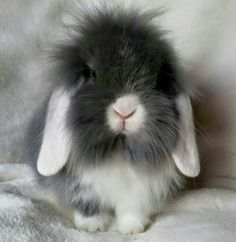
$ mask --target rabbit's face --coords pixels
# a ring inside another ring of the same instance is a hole
[[[152,168],[155,164],[161,169],[173,161],[182,173],[191,177],[198,175],[200,169],[192,119],[192,111],[188,88],[180,76],[173,51],[163,38],[161,33],[152,25],[150,16],[133,11],[129,12],[121,11],[101,11],[97,10],[93,13],[82,13],[81,19],[74,25],[72,30],[74,37],[57,46],[54,53],[55,61],[55,86],[48,104],[47,114],[42,142],[37,163],[39,173],[46,176],[54,175],[64,167],[68,171],[77,172],[81,165],[97,165],[115,161],[118,154],[120,161],[130,161],[133,165],[140,164],[147,168]]]
[[[77,40],[58,49],[57,56],[60,62],[60,72],[64,78],[63,84],[73,91],[67,122],[72,132],[75,155],[80,156],[90,161],[101,160],[117,148],[122,149],[131,160],[155,162],[168,156],[176,145],[178,137],[178,113],[175,100],[181,89],[178,82],[174,59],[168,45],[160,39],[160,34],[144,22],[137,27],[132,19],[125,19],[125,28],[122,20],[114,19],[113,23],[102,20],[87,25],[88,29],[84,29]]]

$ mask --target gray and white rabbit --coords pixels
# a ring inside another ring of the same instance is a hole
[[[53,90],[40,112],[33,119],[30,132],[31,140],[28,150],[32,151],[40,180],[56,192],[63,203],[73,209],[75,223],[78,228],[90,231],[104,230],[108,228],[112,218],[116,220],[117,227],[120,232],[126,234],[136,233],[144,231],[151,215],[159,211],[167,198],[172,196],[183,184],[184,176],[194,177],[198,175],[200,168],[195,138],[188,84],[183,79],[174,51],[164,38],[162,32],[152,22],[153,14],[147,13],[129,8],[115,7],[104,7],[83,8],[72,28],[73,34],[63,42],[56,45],[53,51],[54,65],[53,71],[55,80]],[[41,139],[34,142],[32,133],[37,137],[41,134]]]

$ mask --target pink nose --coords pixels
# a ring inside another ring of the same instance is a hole
[[[126,111],[124,112],[123,110],[123,112],[120,110],[113,108],[114,113],[124,120],[129,118],[135,114],[136,110]]]

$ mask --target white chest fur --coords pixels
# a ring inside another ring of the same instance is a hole
[[[104,165],[83,172],[81,178],[81,183],[87,186],[91,187],[104,204],[108,204],[116,210],[130,209],[130,207],[134,207],[148,214],[156,210],[161,206],[165,196],[168,194],[171,184],[173,178],[176,182],[180,182],[180,178],[174,166],[174,163],[168,162],[156,170],[143,170],[131,165],[128,161],[124,160],[123,156],[118,154],[111,158],[112,162],[106,161]]]
[[[116,225],[119,231],[126,234],[129,233],[135,233],[143,231],[150,215],[160,209],[165,199],[169,192],[173,182],[181,184],[182,179],[177,172],[173,162],[166,162],[158,169],[151,170],[147,171],[147,170],[138,169],[137,166],[133,166],[119,154],[112,157],[108,160],[103,165],[96,168],[84,170],[80,175],[80,182],[84,185],[90,187],[91,189],[105,206],[111,207],[115,210],[116,220]],[[105,214],[91,217],[82,217],[79,213],[75,212],[75,223],[77,227],[91,231],[100,230],[104,230],[109,222]],[[89,191],[85,196],[92,196]]]

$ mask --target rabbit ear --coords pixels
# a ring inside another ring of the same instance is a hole
[[[176,165],[181,172],[185,175],[189,177],[194,177],[198,175],[200,171],[200,166],[197,148],[195,137],[193,121],[192,114],[192,109],[190,99],[188,96],[182,95],[180,96],[179,96],[177,100],[177,104],[180,116],[180,137],[176,148],[173,154],[172,155]]]
[[[67,162],[70,151],[71,144],[71,140],[70,133],[66,125],[67,112],[70,104],[70,95],[67,91],[62,88],[57,88],[59,89],[54,90],[50,99],[48,107],[46,120],[42,142],[40,151],[37,162],[37,168],[39,173],[45,176],[55,175]]]

